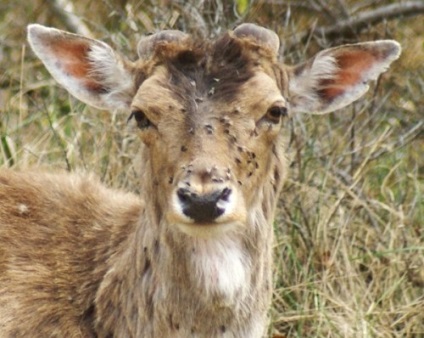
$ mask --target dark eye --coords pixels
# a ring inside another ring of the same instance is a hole
[[[265,118],[271,122],[271,123],[278,124],[280,121],[282,117],[286,117],[288,113],[287,110],[287,108],[283,106],[272,106],[267,112],[265,116]]]
[[[151,126],[152,125],[150,121],[146,116],[142,110],[135,110],[133,111],[132,111],[130,117],[129,115],[128,121],[129,121],[133,118],[134,118],[137,124],[138,128],[142,129],[142,130],[147,128]]]

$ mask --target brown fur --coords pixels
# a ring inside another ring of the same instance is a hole
[[[277,199],[287,172],[283,143],[284,110],[296,90],[300,93],[296,100],[320,101],[315,106],[330,109],[318,84],[329,85],[329,78],[339,80],[346,77],[326,73],[339,71],[330,61],[321,61],[323,77],[312,62],[292,71],[276,61],[276,35],[249,24],[226,34],[215,42],[195,42],[184,34],[164,33],[142,43],[141,59],[134,63],[117,56],[101,43],[40,26],[31,28],[30,39],[32,46],[56,79],[77,97],[94,106],[114,108],[123,106],[132,111],[139,126],[142,141],[141,198],[106,188],[92,177],[74,174],[19,173],[7,170],[0,171],[0,337],[20,337],[260,337],[265,335],[272,290],[272,223]],[[186,198],[209,197],[217,193],[224,212],[218,216],[206,216],[206,207],[188,215],[183,207]],[[310,69],[315,73],[311,88],[298,88],[306,79],[298,79],[291,94],[289,82],[298,76],[304,76]],[[64,49],[72,54],[72,65],[62,58]],[[348,79],[343,94],[358,83]],[[349,68],[358,64],[348,56]],[[357,81],[362,83],[364,76],[357,75]],[[345,105],[352,100],[342,98]],[[293,102],[293,111],[300,109]]]
[[[2,169],[0,173],[0,242],[0,337],[85,337],[94,335],[93,326],[94,314],[93,307],[96,291],[108,267],[108,259],[118,252],[133,231],[144,205],[137,197],[117,191],[108,190],[92,177],[64,174],[51,174],[36,172],[20,173]]]

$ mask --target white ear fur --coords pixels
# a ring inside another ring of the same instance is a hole
[[[135,93],[134,83],[130,63],[115,53],[109,45],[100,41],[86,38],[81,36],[36,24],[28,25],[28,40],[33,50],[56,80],[60,84],[74,96],[87,104],[98,108],[111,110],[128,108]]]
[[[382,40],[338,47],[325,50],[319,53],[315,57],[303,64],[292,68],[289,72],[289,86],[291,107],[294,112],[306,112],[320,114],[327,113],[343,107],[358,99],[369,89],[369,81],[377,79],[380,74],[387,70],[390,64],[400,56],[401,48],[397,42],[392,40]]]

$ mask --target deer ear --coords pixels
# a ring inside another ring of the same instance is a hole
[[[381,41],[369,42],[343,46],[324,50],[305,63],[291,68],[289,72],[289,79],[290,102],[293,111],[297,111],[324,114],[343,107],[358,99],[369,89],[369,81],[377,79],[379,75],[387,69],[391,63],[400,56],[401,47],[396,41],[388,40]]]
[[[100,41],[86,38],[81,36],[36,24],[28,25],[28,40],[34,52],[38,56],[55,79],[75,97],[87,104],[102,109],[128,108],[135,93],[134,82],[131,70],[132,65],[114,52],[110,46]]]

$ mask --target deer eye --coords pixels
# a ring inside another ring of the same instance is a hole
[[[150,127],[152,124],[145,114],[142,110],[137,109],[132,111],[128,119],[128,123],[132,118],[134,118],[137,124],[138,128],[142,130]]]
[[[281,120],[282,117],[286,117],[288,114],[287,107],[281,106],[271,106],[273,107],[269,108],[265,116],[264,117],[270,122],[274,124],[278,124]]]

